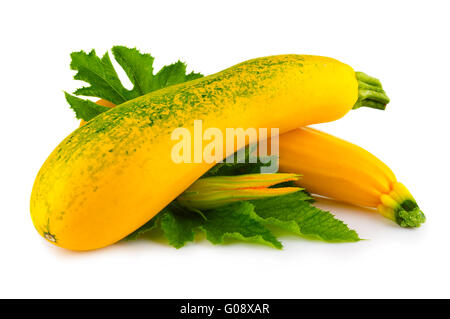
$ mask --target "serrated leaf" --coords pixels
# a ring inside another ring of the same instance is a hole
[[[176,249],[183,247],[186,243],[194,240],[194,236],[197,229],[204,221],[200,216],[188,211],[178,208],[173,204],[170,209],[166,209],[160,218],[161,222],[161,228],[170,245],[174,246]]]
[[[203,211],[204,219],[198,214],[188,210],[173,202],[157,216],[158,220],[154,223],[151,221],[130,236],[135,239],[142,234],[155,228],[157,224],[161,224],[161,229],[171,245],[177,248],[184,246],[188,242],[193,241],[195,232],[203,230],[208,240],[214,244],[224,243],[224,238],[233,238],[239,240],[257,242],[281,249],[281,244],[273,234],[266,226],[276,226],[304,237],[317,239],[329,242],[355,242],[360,240],[357,233],[331,214],[311,205],[312,200],[308,193],[301,191],[295,193],[272,198],[240,202],[214,209]]]
[[[153,87],[154,78],[153,71],[153,66],[154,58],[149,54],[142,54],[135,48],[129,48],[122,46],[113,46],[112,51],[114,57],[121,67],[123,68],[134,87],[132,91],[133,93],[133,97],[137,97],[148,93],[154,90]]]
[[[132,98],[129,92],[122,84],[110,60],[108,53],[105,53],[101,59],[96,54],[95,50],[93,50],[88,54],[82,51],[72,53],[71,58],[72,60],[70,66],[72,70],[78,71],[74,77],[76,80],[80,80],[89,83],[91,86],[81,88],[75,91],[74,94],[79,95],[97,97],[107,100],[117,105],[122,103]]]
[[[253,210],[254,206],[248,202],[240,202],[215,209],[209,210],[204,213],[207,219],[201,227],[205,230],[207,239],[214,244],[219,244],[223,243],[225,238],[231,238],[248,241],[256,242],[272,246],[281,250],[282,245],[270,231],[260,222],[258,217]]]
[[[99,105],[89,100],[85,100],[71,95],[66,92],[64,92],[66,100],[69,104],[75,113],[78,119],[83,119],[87,121],[91,120],[91,119],[100,114],[110,109],[104,106]]]
[[[201,77],[203,75],[196,73],[191,73],[188,75],[186,75],[186,64],[178,60],[177,62],[167,66],[165,66],[155,75],[154,79],[154,83],[153,90],[157,90],[162,88],[181,83]]]
[[[297,192],[290,194],[274,198],[270,198],[251,201],[255,208],[256,214],[264,220],[267,224],[274,225],[303,236],[310,237],[330,242],[355,242],[361,240],[355,231],[348,228],[348,226],[328,212],[313,206],[308,199],[309,197],[305,192]]]
[[[199,73],[192,72],[187,75],[186,76],[185,81],[188,82],[186,81],[191,81],[196,79],[204,77],[203,76],[203,74]]]
[[[271,232],[267,229],[253,210],[253,205],[247,202],[240,202],[234,204],[206,211],[202,214],[205,218],[194,212],[186,210],[175,203],[171,204],[146,224],[125,238],[127,240],[134,240],[158,227],[160,227],[169,244],[177,248],[183,247],[186,243],[194,240],[195,233],[203,231],[206,235],[206,239],[215,244],[222,244],[226,238],[230,238],[264,244],[280,249],[283,248],[281,244]]]
[[[192,72],[186,75],[186,64],[179,61],[173,64],[163,67],[155,76],[153,73],[153,64],[154,58],[149,54],[142,54],[135,48],[129,48],[122,46],[114,46],[112,49],[113,54],[118,63],[122,67],[133,85],[131,90],[126,89],[121,82],[115,70],[107,52],[100,58],[96,54],[94,49],[88,54],[83,51],[75,52],[71,54],[71,69],[78,71],[73,78],[89,83],[90,86],[79,88],[73,93],[76,95],[88,96],[95,97],[109,101],[117,105],[140,96],[165,87],[181,83],[203,77],[203,75]],[[77,105],[74,109],[78,109],[78,115],[83,114],[92,114],[91,110],[84,111],[82,107],[88,107],[92,108],[91,101],[84,104],[77,101]],[[87,121],[92,118],[86,118],[80,117]]]

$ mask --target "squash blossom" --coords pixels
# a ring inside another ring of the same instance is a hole
[[[299,180],[300,175],[296,174],[279,173],[273,174],[250,174],[234,176],[217,176],[202,178],[193,183],[188,189],[177,198],[178,203],[184,207],[196,210],[202,210],[216,208],[233,202],[258,199],[279,196],[288,194],[302,190],[302,188],[296,187],[290,187],[268,188],[271,186],[286,182]]]

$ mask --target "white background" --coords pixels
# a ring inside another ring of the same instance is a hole
[[[65,297],[230,298],[290,298],[341,297],[346,298],[449,297],[450,238],[449,167],[450,78],[448,36],[450,29],[448,1],[255,1],[192,1],[152,3],[148,1],[4,1],[0,6],[0,88],[1,92],[0,223],[0,297]],[[156,57],[155,68],[180,59],[187,62],[191,70],[209,74],[250,58],[281,53],[315,54],[334,57],[381,80],[392,101],[385,112],[368,109],[353,111],[341,120],[318,127],[358,144],[377,155],[393,169],[399,180],[408,186],[429,219],[421,229],[403,229],[376,214],[345,205],[323,202],[318,205],[332,211],[369,240],[353,244],[331,244],[309,241],[295,237],[282,238],[285,248],[281,251],[261,246],[246,244],[214,246],[206,242],[191,244],[179,251],[163,243],[144,241],[119,244],[93,252],[75,253],[52,246],[42,239],[34,229],[29,216],[29,199],[33,181],[41,165],[53,148],[78,125],[63,96],[62,90],[72,91],[81,84],[72,80],[73,72],[69,70],[69,55],[72,51],[96,49],[100,55],[116,43],[135,47]]]

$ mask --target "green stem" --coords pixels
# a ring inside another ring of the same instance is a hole
[[[423,223],[424,223],[426,219],[424,213],[420,209],[415,201],[410,200],[406,200],[401,203],[399,208],[395,212],[395,220],[400,226],[405,227],[419,227]]]
[[[383,89],[381,84],[379,80],[366,74],[362,72],[356,72],[356,76],[358,83],[358,99],[353,108],[354,109],[361,107],[369,107],[377,109],[384,110],[389,102],[390,100]]]

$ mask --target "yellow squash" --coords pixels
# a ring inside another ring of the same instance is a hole
[[[171,157],[171,150],[175,143],[171,138],[171,134],[176,127],[185,127],[192,133],[194,120],[203,120],[203,129],[217,128],[224,132],[226,128],[278,128],[283,133],[300,126],[339,119],[354,107],[365,106],[383,109],[388,100],[378,81],[361,73],[355,73],[351,67],[331,58],[295,55],[280,55],[246,61],[216,74],[156,91],[127,102],[99,115],[72,133],[50,154],[37,175],[31,195],[31,214],[34,225],[41,235],[58,246],[74,250],[88,250],[104,247],[121,239],[149,220],[214,165],[205,163],[175,163]]]
[[[425,216],[410,193],[405,186],[397,181],[395,175],[385,164],[372,154],[358,146],[333,136],[312,128],[299,128],[280,136],[279,142],[280,162],[280,171],[285,172],[301,174],[302,176],[297,183],[308,190],[309,192],[357,205],[377,208],[379,213],[405,227],[417,227],[425,221]]]

